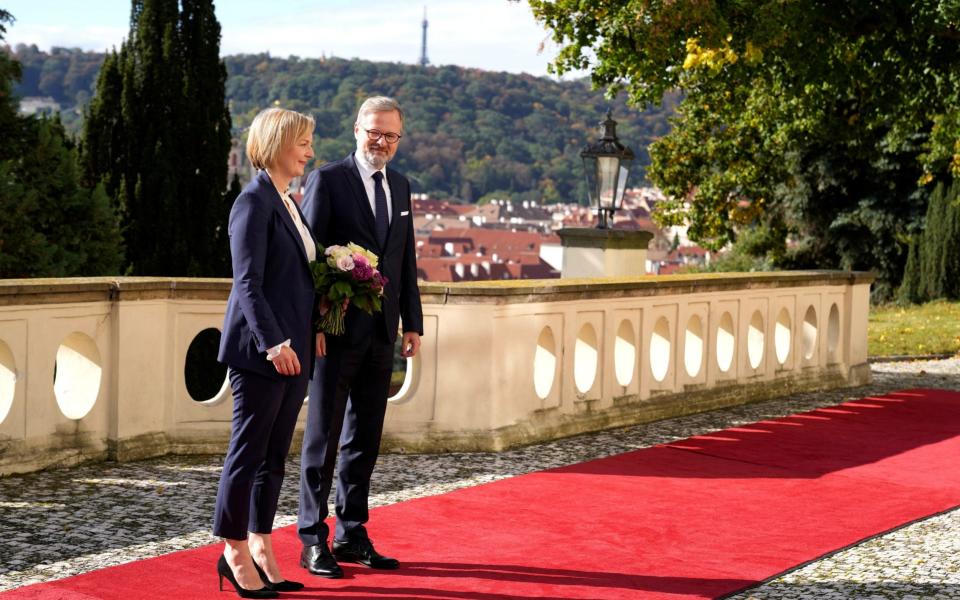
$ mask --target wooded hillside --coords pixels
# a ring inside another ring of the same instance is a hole
[[[646,149],[650,141],[667,133],[676,98],[669,96],[663,106],[642,112],[626,106],[622,97],[610,102],[583,81],[563,82],[541,77],[482,71],[451,66],[423,68],[399,63],[376,63],[362,60],[277,58],[262,54],[225,57],[229,75],[226,90],[236,133],[240,133],[260,109],[275,104],[313,114],[317,121],[315,152],[319,160],[335,160],[353,149],[352,125],[359,102],[370,94],[394,95],[406,109],[406,133],[394,165],[413,179],[416,190],[439,198],[454,197],[476,202],[484,196],[510,194],[514,199],[552,202],[586,199],[579,150],[598,133],[597,125],[608,106],[613,108],[621,139],[638,154],[633,184],[641,183],[649,160]],[[66,127],[78,132],[80,116],[73,109],[90,101],[103,54],[56,48],[49,53],[22,44],[13,52],[23,66],[23,80],[15,91],[21,96],[51,96],[63,105]]]

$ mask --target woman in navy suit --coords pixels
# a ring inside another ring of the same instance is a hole
[[[241,597],[272,598],[280,591],[294,591],[303,585],[282,579],[272,548],[271,535],[287,455],[312,368],[316,344],[311,325],[316,300],[309,263],[316,259],[316,243],[298,207],[287,191],[291,180],[302,175],[307,164],[313,158],[312,141],[314,122],[311,117],[275,107],[257,115],[250,127],[246,155],[260,172],[235,201],[228,221],[234,285],[228,300],[218,360],[228,366],[234,402],[231,437],[217,493],[213,532],[226,541],[217,565],[221,588],[225,576]]]

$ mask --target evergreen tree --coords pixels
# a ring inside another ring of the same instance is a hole
[[[111,108],[120,106],[123,86],[120,70],[121,62],[125,60],[126,49],[122,47],[120,55],[115,50],[107,55],[98,76],[97,93],[86,111],[85,125],[81,145],[81,155],[85,174],[89,179],[88,183],[103,182],[110,197],[115,199],[123,177],[123,159],[127,154],[127,137],[124,130],[125,121],[120,110],[111,110]]]
[[[22,125],[31,141],[20,160],[0,162],[0,179],[6,183],[0,190],[0,236],[3,245],[0,254],[0,277],[49,277],[111,275],[118,274],[122,263],[121,240],[117,220],[102,186],[89,189],[82,186],[77,152],[57,117],[52,119],[24,119]]]
[[[222,275],[223,249],[214,233],[226,223],[229,206],[225,207],[226,165],[230,144],[230,117],[224,97],[226,70],[219,56],[220,29],[211,0],[133,0],[131,15],[131,28],[128,40],[106,59],[98,79],[97,94],[86,115],[84,133],[84,163],[89,180],[102,181],[122,216],[129,268],[135,274],[177,276]]]
[[[235,201],[242,191],[242,187],[238,173],[234,173],[230,186],[225,195],[221,204],[223,208],[223,213],[214,233],[214,246],[216,250],[215,259],[219,259],[219,263],[214,262],[217,266],[217,271],[213,274],[229,278],[232,274],[232,268],[229,243],[228,224],[229,212]]]
[[[14,97],[13,92],[14,83],[20,79],[21,71],[19,63],[11,58],[7,52],[0,51],[0,160],[5,160],[17,155],[22,142],[20,127],[20,120],[17,115],[18,104]],[[0,9],[0,43],[4,39],[6,31],[5,24],[14,22],[10,12]]]
[[[944,219],[939,228],[942,236],[941,249],[941,256],[943,273],[941,278],[943,283],[942,297],[953,300],[960,299],[960,184],[955,180],[951,185],[946,198],[946,202]]]
[[[0,51],[0,225],[0,278],[86,276],[118,273],[122,259],[119,229],[108,199],[101,187],[88,188],[82,185],[77,150],[65,132],[58,116],[52,119],[39,119],[18,116],[11,92],[13,83],[19,75],[19,65]],[[12,21],[9,13],[0,10],[0,41],[4,34],[3,23]]]
[[[942,250],[943,242],[943,224],[946,217],[948,199],[946,198],[947,191],[943,183],[938,183],[930,197],[926,215],[920,250],[921,276],[920,291],[922,296],[928,299],[934,299],[942,297],[944,289],[943,275],[944,275]]]
[[[920,303],[924,301],[925,297],[922,292],[921,287],[921,247],[922,233],[910,241],[908,249],[908,255],[904,273],[901,285],[898,291],[898,300],[902,303]]]
[[[948,187],[941,183],[935,187],[929,202],[922,233],[911,240],[903,282],[898,294],[901,301],[916,303],[940,298],[960,299],[960,183],[955,181]]]
[[[190,256],[192,273],[230,276],[229,261],[229,242],[226,238],[226,226],[233,200],[224,193],[227,188],[227,160],[231,145],[231,116],[226,108],[225,89],[227,77],[226,67],[219,57],[220,27],[215,15],[213,3],[208,0],[183,0],[180,20],[181,44],[184,62],[183,79],[183,93],[187,103],[184,111],[183,130],[188,132],[181,154],[184,162],[193,169],[183,175],[183,196],[192,199],[183,223],[192,225],[189,239],[206,239],[211,243],[196,246]]]

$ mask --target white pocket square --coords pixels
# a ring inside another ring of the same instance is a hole
[[[409,211],[402,211],[400,214],[400,216],[405,216],[409,215]]]

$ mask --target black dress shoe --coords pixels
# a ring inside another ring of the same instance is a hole
[[[376,552],[370,540],[364,537],[358,540],[348,541],[333,540],[333,554],[339,561],[358,563],[376,569],[391,570],[398,569],[401,563],[396,559],[383,556]]]
[[[326,542],[317,545],[305,546],[302,550],[300,558],[300,565],[308,570],[311,574],[322,577],[329,578],[343,578],[343,572],[327,546]]]

